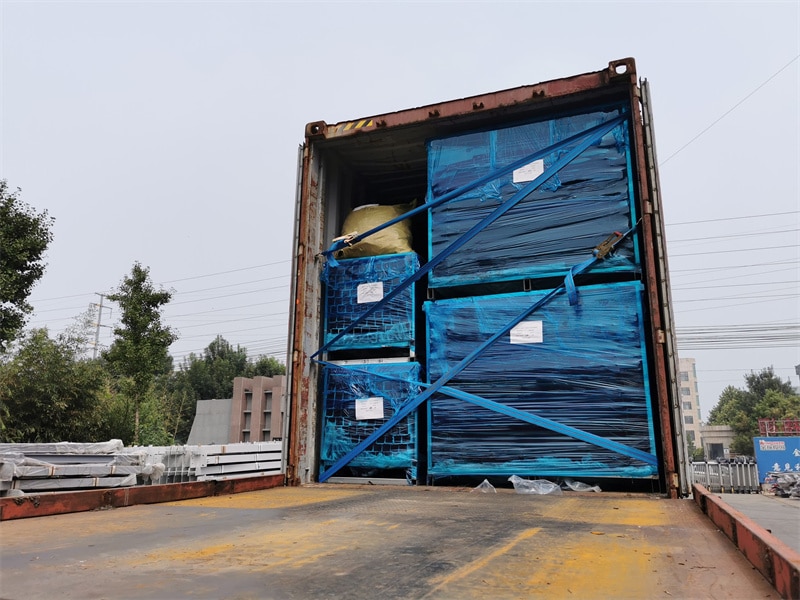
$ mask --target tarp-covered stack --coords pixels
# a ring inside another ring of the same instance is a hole
[[[429,283],[432,288],[469,284],[557,276],[584,260],[593,247],[615,231],[626,232],[632,225],[633,198],[626,124],[619,107],[609,107],[602,110],[496,130],[476,132],[429,142],[429,202],[465,187],[470,188],[430,211],[429,252],[432,257],[448,252],[449,245],[505,203],[517,202],[510,210],[485,227],[461,248],[449,254],[430,274]],[[614,256],[595,266],[595,274],[638,270],[638,261],[632,236],[617,249]],[[579,155],[556,171],[559,162],[584,139],[590,141]],[[524,164],[496,178],[490,175],[519,161]],[[609,132],[590,133],[604,124],[612,124]],[[477,187],[471,184],[486,176],[489,180]],[[539,176],[543,181],[538,187],[534,182]]]
[[[74,443],[70,442],[27,444],[0,443],[0,492],[4,495],[15,495],[28,492],[59,491],[132,486],[159,478],[164,469],[163,465],[149,461],[147,453],[140,449],[126,449],[120,440],[98,443]]]
[[[639,477],[657,475],[657,465],[647,457],[654,445],[647,374],[643,366],[645,351],[640,305],[641,285],[635,282],[580,288],[581,307],[574,309],[562,293],[498,340],[450,380],[448,386],[466,394],[457,398],[440,393],[431,400],[431,446],[430,475],[511,475],[515,474],[584,477]],[[425,303],[429,327],[428,376],[434,382],[454,368],[469,354],[522,311],[544,297],[544,292],[524,293],[452,299]],[[475,403],[483,400],[495,403],[494,410]]]
[[[322,467],[328,468],[352,450],[358,443],[372,434],[404,405],[419,393],[419,386],[412,383],[421,380],[420,365],[416,362],[340,365],[325,365],[324,372],[325,405],[323,417],[322,445],[320,459]],[[374,475],[379,472],[397,469],[411,471],[416,464],[417,432],[417,414],[413,413],[396,425],[348,463],[348,472],[354,475]]]
[[[413,285],[395,292],[396,288],[419,269],[419,257],[411,249],[410,223],[402,221],[340,251],[325,264],[321,279],[325,283],[324,304],[324,344],[319,353],[322,364],[322,412],[320,466],[339,477],[366,476],[413,480],[416,476],[418,431],[416,415],[412,414],[381,436],[366,450],[337,466],[337,462],[348,456],[357,445],[383,425],[407,402],[416,396],[421,378],[420,365],[414,361],[416,299]],[[342,236],[362,234],[409,210],[413,204],[392,206],[368,205],[354,209],[342,225]]]
[[[658,466],[647,365],[640,266],[629,142],[629,117],[622,106],[601,106],[584,113],[429,141],[429,262],[437,262],[429,276],[429,287],[445,299],[426,302],[428,383],[446,380],[448,387],[429,401],[428,472],[430,477],[509,474],[560,477],[597,477],[656,478]],[[600,260],[595,248],[614,238],[614,252]],[[514,327],[505,327],[529,308],[536,307]],[[569,271],[586,272],[576,287]],[[435,200],[449,194],[455,198],[437,206]],[[519,293],[497,294],[515,288]]]
[[[125,447],[119,439],[98,443],[82,443],[0,444],[0,496],[48,492],[213,480],[223,480],[272,475],[282,472],[282,441],[213,445],[143,446]]]

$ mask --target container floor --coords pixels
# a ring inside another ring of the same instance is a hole
[[[134,598],[385,599],[446,598],[778,598],[776,592],[701,512],[693,501],[609,493],[566,493],[562,496],[527,496],[506,488],[490,495],[461,488],[318,484],[295,488],[282,488],[177,502],[0,522],[0,597],[5,599]]]

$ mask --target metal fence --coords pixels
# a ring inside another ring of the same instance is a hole
[[[725,463],[711,462],[695,462],[690,464],[690,474],[692,482],[700,484],[710,491],[717,493],[760,493],[761,489],[758,476],[757,466],[755,462],[741,463],[737,462]]]

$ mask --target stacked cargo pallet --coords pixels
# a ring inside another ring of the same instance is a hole
[[[16,494],[133,486],[159,476],[164,467],[149,459],[147,454],[141,450],[125,448],[120,440],[98,443],[60,443],[0,444],[0,495],[12,495]]]
[[[272,475],[280,473],[282,468],[282,441],[277,441],[251,443],[238,443],[219,445],[148,446],[139,449],[147,455],[147,462],[164,465],[158,477],[151,478],[150,483],[158,484],[213,480],[224,480]]]
[[[148,446],[124,447],[119,439],[100,443],[0,444],[0,496],[33,493],[214,480],[223,480],[272,475],[282,473],[282,441],[217,445]]]
[[[657,478],[658,472],[644,324],[631,159],[628,141],[628,116],[621,104],[485,132],[481,131],[429,141],[429,263],[435,263],[427,281],[435,299],[425,303],[428,382],[448,384],[428,402],[428,477],[522,474],[528,476]],[[615,251],[600,261],[592,251],[611,236]],[[576,266],[587,273],[576,288],[570,273]],[[435,200],[455,192],[455,198],[438,206]],[[507,329],[521,313],[526,316]]]
[[[414,359],[415,300],[413,286],[387,299],[419,266],[418,255],[412,252],[328,261],[322,276],[325,286],[324,325],[324,345],[321,352],[323,401],[320,463],[323,468],[330,468],[349,454],[355,446],[374,433],[419,392],[415,383],[421,379],[420,366]],[[412,479],[416,478],[417,419],[413,414],[377,438],[370,448],[352,457],[343,467],[335,470],[335,476],[347,478],[363,476]]]

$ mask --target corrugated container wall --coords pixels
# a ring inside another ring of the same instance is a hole
[[[298,180],[289,351],[289,414],[286,467],[289,484],[367,477],[431,485],[523,477],[600,482],[605,489],[656,492],[676,497],[688,493],[676,377],[678,373],[665,241],[647,81],[638,82],[634,61],[630,58],[612,62],[602,71],[330,125],[322,121],[307,124]]]

